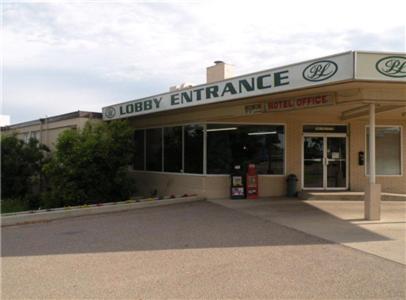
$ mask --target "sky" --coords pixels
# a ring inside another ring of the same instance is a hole
[[[218,59],[234,65],[236,76],[350,50],[405,52],[405,0],[368,1],[364,0],[308,1],[293,0],[273,1],[239,0],[173,1],[17,1],[2,0],[1,14],[2,80],[1,114],[10,116],[12,124],[78,110],[101,112],[101,107],[168,91],[170,87],[184,82],[198,84],[205,83],[206,68]]]

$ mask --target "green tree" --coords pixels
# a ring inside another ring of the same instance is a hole
[[[44,194],[43,203],[44,207],[52,207],[87,204],[110,201],[116,201],[128,199],[134,191],[134,183],[128,171],[128,167],[132,161],[133,138],[132,140],[133,131],[126,121],[113,121],[108,123],[92,123],[88,122],[82,131],[70,130],[63,132],[59,137],[56,145],[56,149],[49,163],[45,165],[44,170],[47,181],[47,190]]]
[[[16,137],[16,135],[1,135],[1,191],[2,201],[6,202],[11,199],[14,201],[27,202],[30,208],[37,208],[39,203],[39,196],[41,181],[41,169],[46,157],[46,152],[50,151],[45,145],[41,145],[36,139],[31,139],[26,143]]]

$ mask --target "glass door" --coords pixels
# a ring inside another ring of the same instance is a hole
[[[347,177],[346,154],[346,137],[330,137],[326,137],[327,143],[326,163],[327,189],[338,189],[347,187]]]
[[[318,134],[313,136],[304,136],[303,149],[303,188],[306,189],[322,190],[347,189],[347,149],[346,136],[336,136],[322,135]]]
[[[324,138],[315,136],[305,136],[303,145],[304,149],[303,164],[303,180],[304,188],[321,189],[325,188],[324,187]]]

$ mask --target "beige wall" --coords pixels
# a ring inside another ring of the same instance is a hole
[[[349,120],[342,119],[343,112],[365,105],[361,101],[365,94],[370,99],[382,99],[382,104],[386,101],[394,101],[393,96],[405,106],[386,112],[376,114],[377,125],[385,125],[383,124],[402,126],[403,176],[377,176],[377,182],[382,184],[382,192],[406,193],[406,135],[406,95],[404,85],[394,87],[387,84],[380,85],[378,90],[377,84],[368,83],[358,84],[350,83],[347,90],[344,85],[316,90],[320,92],[330,92],[334,93],[337,105],[325,107],[282,112],[264,113],[253,115],[245,115],[244,105],[255,103],[262,103],[277,97],[278,95],[217,104],[212,106],[203,106],[156,115],[152,115],[130,119],[135,128],[141,128],[169,126],[176,124],[217,122],[261,124],[284,124],[286,131],[285,137],[286,167],[285,176],[259,176],[259,196],[279,196],[285,194],[286,186],[285,177],[292,173],[298,176],[298,188],[302,187],[302,129],[304,124],[341,124],[349,126],[349,134],[348,138],[349,148],[348,162],[349,172],[349,190],[354,191],[363,191],[368,179],[365,175],[364,166],[358,166],[358,151],[365,151],[365,126],[368,122],[368,114],[358,116]],[[157,188],[160,194],[177,193],[200,193],[211,198],[229,196],[229,178],[225,176],[168,175],[155,173],[143,172],[136,175],[139,181],[137,186],[143,185],[143,189]],[[292,95],[297,96],[316,93],[312,91],[295,91]],[[286,94],[279,97],[286,98]]]
[[[347,124],[350,128],[350,135],[348,136],[349,148],[348,164],[349,170],[349,189],[352,191],[363,191],[367,183],[364,166],[358,166],[358,151],[365,151],[365,129],[366,121],[354,121],[346,123],[328,116],[318,116],[318,122],[312,122],[315,118],[311,116],[304,118],[298,119],[287,116],[276,116],[263,115],[247,118],[242,118],[238,120],[232,120],[233,122],[268,123],[286,123],[286,175],[292,173],[298,176],[298,187],[302,187],[302,126],[309,123],[332,124]],[[137,176],[137,186],[141,186],[148,190],[149,189],[156,188],[160,194],[183,193],[201,193],[211,198],[220,197],[227,197],[229,193],[229,186],[230,182],[228,176],[221,176],[213,175],[209,176],[187,175],[167,175],[159,173],[142,172],[141,176]],[[285,176],[269,175],[264,176],[259,176],[259,194],[262,196],[280,196],[285,194],[286,187]],[[377,182],[382,184],[382,191],[394,193],[406,193],[406,178],[403,174],[402,176],[377,176]],[[380,125],[401,125],[403,128],[402,132],[403,136],[402,140],[403,144],[403,173],[406,169],[405,151],[406,149],[406,139],[405,132],[406,122],[399,121],[381,121],[377,123]]]
[[[363,191],[368,181],[368,177],[365,176],[365,166],[358,166],[358,152],[362,151],[366,151],[365,144],[365,127],[368,123],[365,121],[351,121],[350,154],[350,183],[352,191]],[[376,181],[382,185],[382,191],[392,193],[406,193],[406,178],[405,174],[406,168],[406,137],[405,132],[406,126],[406,122],[401,120],[392,120],[394,121],[386,120],[377,121],[377,125],[398,125],[402,126],[402,154],[403,158],[402,162],[403,172],[402,176],[376,176]]]
[[[157,191],[158,195],[171,195],[196,194],[205,196],[208,198],[222,198],[229,197],[230,180],[229,176],[217,175],[207,176],[201,175],[179,174],[174,174],[153,172],[133,171],[133,175],[136,181],[137,190],[137,194],[148,196]],[[259,194],[262,196],[279,196],[285,194],[286,185],[284,176],[271,177],[269,176],[259,176]]]
[[[42,124],[36,124],[15,129],[9,131],[13,133],[16,133],[18,138],[24,139],[25,134],[29,134],[32,132],[40,132],[40,136],[39,141],[43,144],[47,146],[52,150],[54,150],[59,134],[68,129],[82,129],[85,125],[87,121],[96,122],[101,122],[101,119],[92,119],[80,117],[81,118],[75,118],[58,121]]]
[[[159,195],[182,195],[186,193],[191,194],[205,195],[205,176],[197,175],[190,175],[174,174],[166,173],[150,172],[134,171],[133,174],[136,180],[137,194],[144,195],[148,196],[154,193],[155,189]]]
[[[259,176],[259,192],[260,196],[280,196],[285,194],[286,188],[285,176],[292,173],[298,175],[298,188],[302,187],[302,129],[304,124],[344,124],[348,126],[350,133],[348,137],[349,149],[348,162],[349,172],[349,189],[352,191],[363,191],[367,183],[368,178],[365,175],[365,166],[358,166],[358,152],[365,151],[365,127],[367,124],[367,120],[359,120],[348,122],[342,122],[336,117],[319,115],[314,123],[314,116],[310,115],[306,117],[295,118],[294,116],[286,114],[275,116],[265,114],[254,116],[241,118],[227,121],[234,123],[242,122],[245,123],[280,123],[285,124],[286,132],[285,150],[286,152],[286,170],[284,176],[272,175]],[[210,175],[206,176],[200,175],[165,174],[161,173],[145,172],[136,172],[137,186],[143,188],[139,191],[143,194],[149,194],[150,190],[157,189],[159,194],[166,195],[170,194],[197,193],[212,198],[229,196],[230,181],[228,176]],[[403,176],[377,176],[377,182],[382,184],[382,191],[393,193],[406,193],[406,177],[404,173],[406,169],[406,138],[405,134],[406,122],[399,120],[391,121],[378,121],[377,125],[393,125],[402,126]]]

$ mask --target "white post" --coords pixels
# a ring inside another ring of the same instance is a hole
[[[369,171],[369,182],[367,187],[365,191],[364,206],[364,211],[365,219],[370,220],[380,220],[380,212],[381,192],[381,188],[380,184],[376,184],[376,156],[375,141],[376,137],[375,132],[375,104],[371,103],[369,106],[369,151],[368,155]]]
[[[369,183],[371,184],[375,184],[376,182],[376,172],[375,163],[376,159],[375,154],[375,104],[371,103],[369,106]]]

